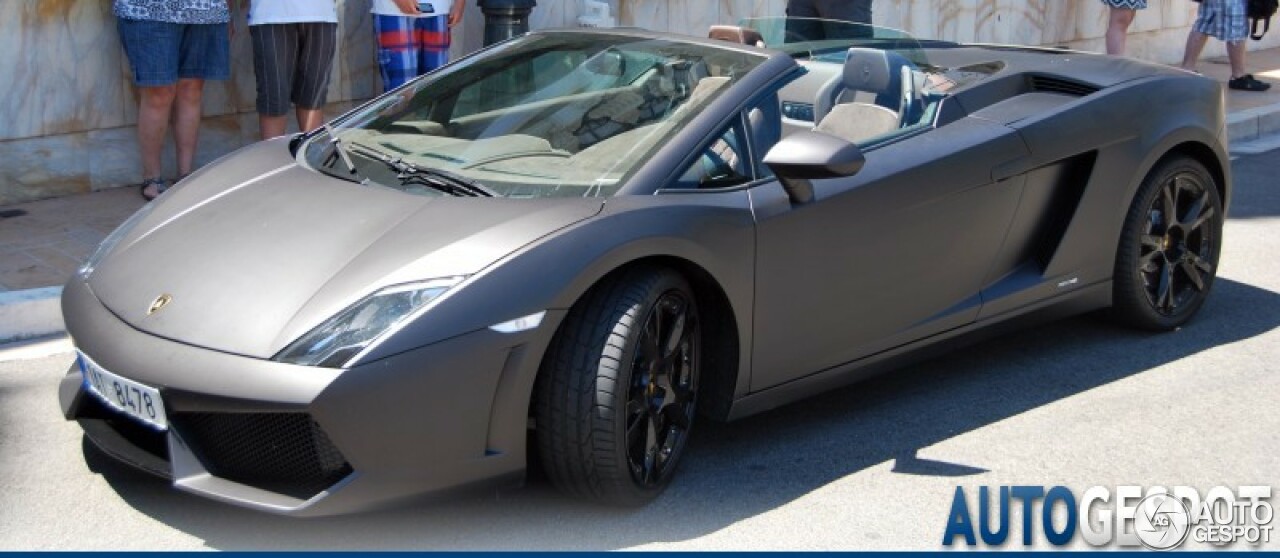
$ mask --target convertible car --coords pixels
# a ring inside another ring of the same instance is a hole
[[[918,41],[900,32],[837,22],[766,19],[715,29],[715,40],[628,29],[539,31],[490,47],[369,102],[310,134],[259,142],[207,166],[137,213],[109,237],[66,287],[61,302],[79,357],[60,385],[61,408],[103,452],[199,495],[260,510],[301,516],[343,513],[462,490],[519,484],[535,458],[555,485],[578,497],[619,506],[644,504],[670,484],[698,420],[733,420],[861,379],[1006,327],[1104,308],[1135,327],[1166,331],[1187,324],[1212,290],[1230,187],[1222,93],[1217,83],[1191,73],[1132,60],[1062,50]]]

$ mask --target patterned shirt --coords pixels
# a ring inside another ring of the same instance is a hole
[[[229,0],[114,0],[114,12],[117,17],[124,19],[156,21],[183,24],[208,24],[227,23],[230,19],[228,4]]]

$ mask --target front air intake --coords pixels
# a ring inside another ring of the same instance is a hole
[[[308,499],[336,483],[351,473],[352,469],[318,424],[307,413],[182,413],[172,418],[175,428],[209,472],[216,477],[300,499]]]

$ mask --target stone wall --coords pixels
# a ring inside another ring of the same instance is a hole
[[[137,101],[108,0],[0,0],[0,76],[9,82],[0,88],[0,205],[134,183],[140,179],[134,127]],[[922,36],[961,41],[1063,46],[1100,52],[1108,14],[1099,0],[877,0],[874,5],[874,22]],[[204,163],[256,139],[255,92],[248,32],[241,21],[232,46],[233,76],[230,81],[210,83],[206,89],[206,120],[202,130],[198,160]],[[712,23],[731,23],[741,18],[783,14],[786,0],[614,0],[620,24],[703,36]],[[367,0],[339,0],[341,39],[329,96],[335,114],[380,91],[373,50]],[[1150,7],[1140,13],[1131,31],[1130,56],[1165,63],[1178,61],[1197,5],[1189,0],[1149,0]],[[530,20],[533,29],[575,25],[579,12],[578,0],[541,0]],[[455,57],[480,48],[483,18],[471,0],[461,28],[455,32]],[[1251,49],[1280,46],[1280,32],[1272,32],[1263,42],[1251,42]],[[1223,45],[1212,40],[1205,56],[1222,56]]]

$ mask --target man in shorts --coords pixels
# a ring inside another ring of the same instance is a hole
[[[142,195],[150,201],[168,189],[168,182],[161,177],[161,154],[170,119],[173,119],[179,175],[184,176],[192,171],[202,113],[202,94],[205,80],[225,80],[229,78],[229,0],[114,0],[113,11],[117,18],[118,29],[139,95],[139,106],[137,128],[143,171]]]
[[[292,104],[300,131],[310,131],[320,126],[337,44],[337,16],[334,0],[243,0],[242,7],[247,9],[254,54],[254,65],[257,87],[256,109],[259,115],[260,137],[266,139],[285,135],[287,127],[287,114]]]
[[[1226,42],[1231,69],[1231,77],[1227,84],[1230,89],[1248,91],[1265,91],[1270,88],[1270,84],[1258,80],[1245,71],[1246,43],[1249,33],[1247,19],[1247,0],[1201,0],[1198,16],[1189,35],[1181,68],[1191,71],[1195,71],[1196,64],[1207,41],[1210,36]]]

